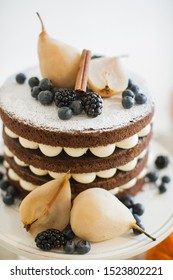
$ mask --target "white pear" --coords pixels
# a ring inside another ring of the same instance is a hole
[[[37,13],[42,25],[42,31],[39,36],[38,45],[38,53],[41,73],[43,77],[51,80],[54,86],[72,88],[74,88],[79,65],[80,57],[81,55],[79,51],[73,47],[68,45],[64,43],[53,39],[49,37],[45,30],[43,23],[39,14]]]
[[[20,206],[20,217],[27,231],[29,231],[34,237],[40,232],[49,228],[54,228],[59,230],[63,230],[69,223],[71,206],[71,192],[69,180],[70,176],[69,174],[64,175],[66,176],[61,176],[57,179],[50,181],[39,187],[34,190],[25,197]]]
[[[153,240],[156,239],[144,232],[141,228],[136,225],[136,221],[131,213],[128,208],[121,203],[119,199],[109,192],[105,190],[98,188],[92,188],[82,192],[74,199],[72,208],[71,213],[70,220],[71,226],[74,232],[79,238],[93,242],[97,242],[107,240],[121,235],[127,231],[132,228],[136,228],[144,233]]]
[[[89,68],[88,81],[89,88],[95,92],[99,93],[102,97],[109,97],[123,91],[127,88],[128,82],[128,77],[124,68],[122,64],[122,57],[101,57],[99,58],[93,59],[91,60]]]

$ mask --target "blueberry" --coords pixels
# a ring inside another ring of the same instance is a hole
[[[31,88],[31,93],[32,97],[38,99],[38,94],[40,93],[41,89],[39,86],[33,86],[35,87]]]
[[[139,216],[137,214],[133,214],[134,219],[135,219],[137,224],[141,224],[139,223],[141,222]]]
[[[163,182],[158,188],[159,190],[160,195],[161,194],[166,192],[167,190],[167,188],[165,184]]]
[[[39,79],[36,77],[31,77],[28,81],[29,86],[32,88],[39,85]]]
[[[133,93],[134,92],[129,89],[126,89],[126,90],[122,92],[122,96],[124,99],[125,96],[129,96],[133,98],[134,98],[135,94]]]
[[[133,83],[131,79],[130,80],[129,78],[128,83],[127,89],[130,89],[132,87]]]
[[[72,110],[68,107],[62,107],[58,109],[58,115],[60,119],[65,120],[69,120],[72,116]]]
[[[2,164],[4,159],[3,155],[0,155],[0,164]]]
[[[172,179],[168,176],[163,176],[162,179],[162,183],[169,183],[171,180]]]
[[[50,105],[53,101],[54,96],[52,92],[48,90],[44,90],[46,91],[40,91],[39,95],[38,93],[38,98],[39,102],[43,105]]]
[[[63,232],[64,236],[65,236],[66,240],[70,240],[74,239],[75,235],[70,226],[69,226],[65,228]]]
[[[126,109],[130,109],[134,104],[134,98],[133,98],[130,96],[125,96],[122,100],[122,106]]]
[[[155,161],[155,164],[158,169],[162,169],[167,167],[169,163],[169,160],[167,156],[163,156],[161,155],[157,157]]]
[[[23,84],[24,83],[26,79],[26,75],[22,73],[18,73],[20,74],[17,74],[15,78],[16,78],[16,82],[19,84]]]
[[[12,205],[14,202],[14,196],[10,194],[7,194],[3,196],[3,202],[7,205]]]
[[[0,179],[1,181],[4,175],[0,170]]]
[[[138,86],[134,84],[132,84],[132,87],[131,85],[130,90],[134,92],[134,94],[135,94],[139,93],[139,89],[140,90]]]
[[[144,211],[144,207],[141,203],[137,203],[133,205],[132,209],[132,213],[135,214],[139,215],[139,216],[143,215]]]
[[[119,200],[128,208],[132,208],[133,204],[133,199],[130,195],[126,195],[124,196]]]
[[[78,115],[78,114],[82,113],[83,109],[82,103],[81,100],[76,100],[72,102],[69,107],[72,109],[74,115]]]
[[[89,252],[91,248],[90,242],[85,240],[80,240],[76,245],[76,250],[78,254],[85,254]]]
[[[0,182],[0,187],[2,190],[6,190],[9,185],[10,185],[9,181],[5,180],[4,180]]]
[[[51,90],[52,88],[52,83],[49,79],[45,78],[41,80],[39,85],[40,87],[43,91],[46,90]]]
[[[150,172],[146,174],[146,178],[147,178],[149,182],[153,182],[153,183],[157,181],[159,177],[159,173],[157,172],[153,172],[155,171],[151,172]]]
[[[55,94],[57,91],[58,93],[59,88],[58,87],[54,87],[50,90]]]
[[[141,231],[137,229],[133,229],[133,232],[135,235],[139,235],[143,233]],[[142,224],[138,223],[137,224],[138,226],[144,230],[145,230],[144,226]]]
[[[135,96],[135,100],[137,104],[142,105],[140,104],[145,104],[147,102],[147,98],[145,94],[141,93],[137,93]]]
[[[74,241],[70,240],[69,239],[63,247],[65,253],[72,254],[75,252],[75,248],[76,248]]]
[[[8,195],[9,194],[10,194],[15,197],[17,194],[17,190],[14,186],[10,185],[9,185],[6,190]]]

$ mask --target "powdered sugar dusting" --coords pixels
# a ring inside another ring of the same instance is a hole
[[[95,130],[117,128],[125,126],[131,122],[142,118],[152,111],[153,103],[148,91],[147,86],[143,79],[136,75],[137,74],[130,73],[130,77],[140,88],[143,93],[147,95],[147,103],[142,105],[136,105],[130,109],[124,109],[121,104],[122,99],[121,94],[109,98],[103,99],[103,111],[101,115],[95,118],[89,118],[84,113],[77,116],[73,116],[70,120],[66,121],[60,120],[57,113],[58,109],[54,104],[47,106],[42,105],[31,96],[31,91],[27,81],[22,85],[16,84],[15,75],[11,76],[4,84],[0,90],[0,107],[7,111],[10,115],[19,120],[39,128],[57,131],[68,131]],[[36,67],[23,71],[26,75],[28,79],[33,76],[40,77],[39,69]]]

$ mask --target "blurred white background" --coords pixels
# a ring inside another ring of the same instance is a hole
[[[4,81],[6,77],[14,72],[20,71],[24,68],[38,63],[37,52],[37,39],[41,29],[40,23],[36,15],[37,10],[42,17],[48,32],[51,36],[55,38],[75,46],[80,49],[89,48],[92,52],[109,55],[125,54],[129,54],[129,58],[125,59],[125,63],[128,67],[142,75],[146,79],[149,84],[156,103],[156,111],[155,132],[164,134],[170,131],[169,108],[171,91],[173,91],[173,15],[173,0],[74,0],[32,0],[28,1],[20,0],[0,0],[0,85]]]
[[[169,117],[170,107],[170,97],[173,90],[173,0],[32,0],[28,1],[24,0],[0,0],[0,86],[6,78],[14,72],[19,72],[23,69],[32,65],[38,64],[37,51],[37,41],[41,28],[36,12],[39,12],[45,24],[47,32],[53,37],[81,49],[88,48],[94,53],[110,55],[129,54],[129,58],[125,59],[126,66],[144,77],[150,86],[156,104],[155,135],[160,135],[170,139],[171,128],[173,133],[173,126]]]

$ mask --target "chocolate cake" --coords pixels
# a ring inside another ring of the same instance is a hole
[[[103,98],[103,109],[101,114],[95,118],[88,117],[83,113],[65,121],[58,118],[57,109],[54,103],[45,107],[31,96],[31,90],[28,84],[28,79],[35,76],[41,79],[41,75],[38,68],[36,67],[23,71],[27,78],[23,85],[16,82],[16,75],[11,76],[4,84],[0,91],[0,113],[3,124],[4,154],[4,163],[9,181],[18,188],[20,194],[23,198],[28,193],[46,182],[55,178],[61,173],[70,172],[71,176],[70,182],[73,196],[88,188],[97,187],[103,188],[120,197],[124,194],[130,194],[134,195],[142,188],[144,179],[149,149],[148,148],[152,133],[152,120],[154,112],[154,106],[146,84],[144,80],[136,74],[129,72],[128,75],[133,82],[139,86],[141,92],[147,97],[147,101],[143,105],[135,104],[131,109],[125,109],[122,105],[122,97],[121,93],[112,96],[108,98]]]

